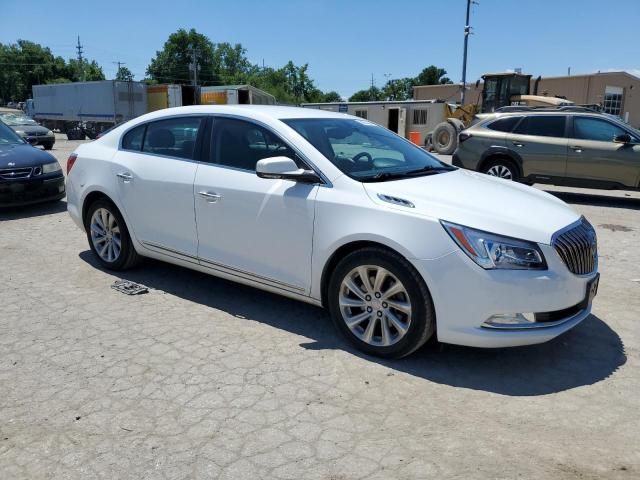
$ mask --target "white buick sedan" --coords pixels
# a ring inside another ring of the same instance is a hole
[[[91,249],[104,269],[123,270],[135,265],[140,257],[151,257],[328,308],[339,330],[361,351],[385,357],[402,357],[420,348],[434,333],[441,342],[483,347],[501,347],[541,343],[569,330],[589,315],[598,284],[596,237],[591,224],[560,200],[534,188],[449,166],[404,139],[379,126],[354,116],[311,109],[265,106],[196,106],[169,109],[147,114],[118,127],[97,140],[79,147],[68,160],[68,213],[86,234]]]

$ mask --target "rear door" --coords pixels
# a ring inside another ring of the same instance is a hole
[[[193,116],[180,116],[156,121],[134,128],[124,135],[121,148],[116,154],[113,173],[117,176],[120,199],[135,237],[147,247],[168,254],[195,258],[197,251],[197,238],[194,207],[193,188],[197,165],[194,161],[198,136],[204,129],[205,117]]]
[[[640,174],[640,140],[632,136],[632,144],[617,143],[612,140],[616,135],[629,134],[626,130],[605,118],[590,116],[574,116],[569,143],[567,170],[568,177],[592,183],[596,186],[600,183],[604,186],[615,184],[631,187],[637,187]]]
[[[553,177],[564,177],[566,172],[567,152],[567,146],[566,125],[567,119],[565,115],[526,115],[505,139],[506,146],[520,156],[522,161],[523,177],[533,176],[539,180],[549,180]]]

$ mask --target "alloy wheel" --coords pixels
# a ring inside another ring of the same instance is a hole
[[[342,281],[339,296],[339,304],[342,318],[348,328],[357,338],[372,346],[390,346],[395,344],[406,335],[410,325],[412,309],[410,299],[406,289],[399,279],[387,270],[379,266],[371,265],[363,265],[353,269]]]
[[[111,263],[117,260],[120,256],[122,245],[122,239],[120,229],[116,218],[110,211],[105,208],[97,208],[92,216],[90,223],[90,232],[91,240],[96,252],[103,261]]]
[[[513,180],[513,174],[511,170],[506,166],[501,164],[497,164],[488,169],[486,173],[489,175],[509,180]]]

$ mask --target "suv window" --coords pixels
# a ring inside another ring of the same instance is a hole
[[[141,149],[145,131],[146,128],[146,124],[134,128],[125,134],[122,141],[122,148],[128,150],[140,151]]]
[[[250,122],[226,118],[215,118],[211,140],[211,160],[217,164],[251,171],[255,171],[256,163],[261,159],[279,156],[288,157],[299,163],[293,150],[281,139],[266,129]]]
[[[533,115],[531,116],[525,116],[522,121],[515,129],[513,133],[528,135],[550,137],[565,137],[565,129],[566,117],[557,115],[553,116],[543,116]]]
[[[605,120],[587,117],[574,117],[574,133],[573,137],[577,139],[581,139],[601,141],[612,142],[614,137],[618,135],[626,134],[627,132],[623,129]]]
[[[504,132],[511,132],[515,126],[522,118],[521,116],[512,116],[508,117],[504,117],[489,123],[486,127],[492,130]]]
[[[203,122],[203,117],[180,117],[152,122],[148,124],[143,147],[144,152],[188,159],[193,159],[196,141],[199,130]]]

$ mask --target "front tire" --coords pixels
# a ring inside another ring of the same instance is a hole
[[[453,154],[457,146],[457,130],[453,125],[447,122],[441,122],[434,130],[432,136],[433,147],[437,153],[445,155]]]
[[[52,150],[54,144],[52,143],[44,143],[43,146],[45,150]]]
[[[117,271],[126,270],[138,263],[139,257],[133,245],[126,225],[122,216],[114,204],[106,199],[99,199],[89,206],[85,220],[85,228],[90,248],[103,268]]]
[[[336,326],[349,341],[360,350],[371,355],[388,358],[399,358],[409,355],[422,346],[435,332],[435,313],[430,294],[422,278],[409,262],[397,253],[376,247],[370,247],[353,252],[340,261],[333,272],[328,289],[328,304],[331,315]]]

